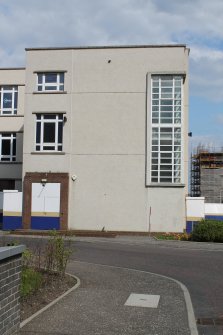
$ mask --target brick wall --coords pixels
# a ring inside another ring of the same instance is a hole
[[[17,334],[19,330],[20,320],[19,287],[20,283],[21,263],[21,254],[24,249],[24,246],[19,246],[15,247],[10,247],[0,248],[0,335],[12,335]]]

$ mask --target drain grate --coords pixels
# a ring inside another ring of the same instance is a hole
[[[202,325],[220,326],[223,325],[223,318],[198,318],[197,320],[197,324]]]

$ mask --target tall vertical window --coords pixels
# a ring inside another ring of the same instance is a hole
[[[0,86],[0,114],[3,115],[13,115],[17,114],[18,94],[18,86]]]
[[[63,115],[61,114],[42,114],[36,116],[36,151],[62,151],[62,147],[63,127]]]
[[[3,133],[1,134],[0,135],[0,161],[15,161],[16,159],[16,134],[14,133]]]
[[[63,72],[59,73],[53,73],[49,72],[51,73],[37,73],[37,90],[40,91],[64,91],[64,74]]]
[[[182,158],[182,131],[181,127],[182,113],[182,76],[162,75],[164,76],[152,76],[152,123],[151,164],[151,183],[181,183]]]

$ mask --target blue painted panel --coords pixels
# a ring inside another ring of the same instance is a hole
[[[60,228],[60,218],[58,217],[44,217],[34,216],[32,217],[31,218],[31,229],[42,230],[50,230],[54,229],[59,230]]]
[[[194,226],[200,222],[198,221],[187,221],[186,224],[186,233],[190,234],[193,230]]]
[[[213,215],[205,215],[205,219],[209,219],[214,220],[223,221],[223,216],[219,215],[221,216]]]
[[[0,230],[2,230],[3,214],[1,211],[0,216]]]
[[[3,230],[12,230],[21,229],[22,227],[22,217],[20,216],[3,216],[3,220],[2,227]]]

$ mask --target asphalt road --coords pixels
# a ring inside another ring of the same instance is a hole
[[[76,250],[73,255],[73,259],[79,261],[102,264],[117,266],[146,271],[152,272],[171,277],[180,281],[187,287],[191,295],[196,318],[215,319],[223,318],[223,251],[192,249],[188,246],[187,248],[179,248],[162,245],[151,244],[142,246],[138,245],[125,245],[107,242],[105,243],[95,243],[75,242]],[[199,335],[218,335],[223,334],[223,326],[198,326]]]
[[[180,281],[187,287],[190,293],[195,313],[195,318],[214,320],[223,320],[223,247],[210,247],[204,244],[200,248],[192,243],[182,244],[179,248],[179,244],[169,243],[159,243],[153,242],[145,244],[146,243],[117,243],[109,240],[102,242],[96,239],[87,242],[83,241],[75,241],[70,245],[73,249],[72,259],[78,261],[123,267],[133,269],[146,271],[171,277]],[[198,326],[199,335],[223,335],[223,325],[208,325],[206,326]],[[38,239],[32,239],[26,238],[22,240],[28,245],[33,245],[39,243]]]

